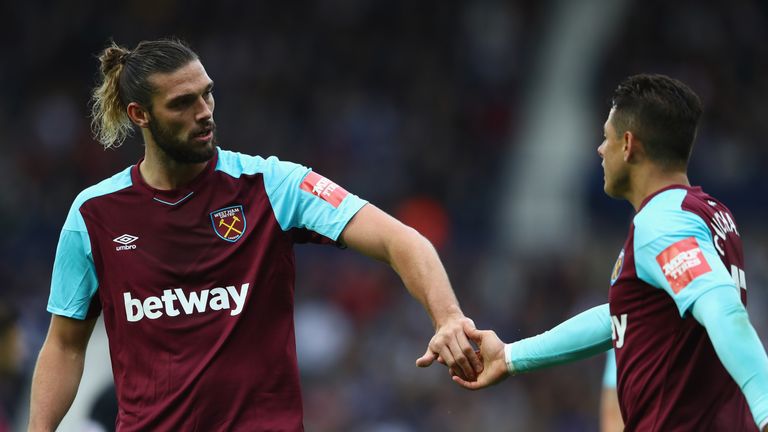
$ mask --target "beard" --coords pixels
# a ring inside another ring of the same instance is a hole
[[[154,119],[149,122],[148,127],[153,138],[159,149],[169,158],[175,162],[181,164],[195,164],[209,161],[215,155],[217,142],[215,132],[215,124],[212,120],[204,126],[212,129],[212,138],[205,146],[198,148],[192,141],[193,133],[185,140],[178,139],[173,132]]]

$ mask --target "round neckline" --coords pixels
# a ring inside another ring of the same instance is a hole
[[[148,193],[154,198],[167,204],[175,204],[187,198],[198,189],[200,184],[213,172],[217,164],[219,151],[218,146],[213,157],[209,160],[203,170],[199,173],[188,183],[178,188],[166,190],[157,189],[148,184],[141,175],[139,168],[144,159],[144,156],[134,165],[131,168],[131,176],[134,184],[138,185],[141,189]]]

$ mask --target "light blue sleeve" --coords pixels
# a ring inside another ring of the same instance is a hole
[[[52,276],[51,289],[47,307],[48,311],[54,314],[79,319],[85,319],[92,299],[97,290],[98,284],[90,248],[90,241],[86,231],[71,230],[64,228],[61,233],[56,252]]]
[[[612,347],[612,335],[609,305],[603,304],[581,313],[569,319],[550,330],[536,336],[505,345],[505,359],[509,373],[522,373],[583,359],[608,350]]]
[[[121,190],[131,185],[130,167],[121,172],[101,182],[82,191],[75,199],[70,209],[61,232],[56,252],[52,275],[51,288],[47,307],[48,311],[54,314],[79,319],[85,319],[92,300],[97,291],[98,282],[93,259],[89,234],[80,209],[87,200]]]
[[[703,293],[692,305],[692,314],[697,321],[705,327],[714,348],[723,365],[741,389],[749,405],[755,421],[762,429],[768,421],[768,357],[762,344],[749,319],[738,292],[730,287],[721,286]]]
[[[635,217],[634,246],[634,257],[638,277],[652,286],[665,290],[675,302],[681,317],[687,313],[696,299],[710,290],[723,286],[738,292],[736,285],[715,249],[711,232],[702,218],[694,213],[682,210],[680,206],[687,191],[680,189],[673,189],[659,194]]]
[[[617,371],[615,351],[612,349],[607,352],[606,357],[606,362],[604,370],[603,379],[603,388],[616,388],[617,384]]]
[[[352,217],[368,202],[350,193],[331,181],[313,172],[309,168],[293,163],[280,161],[273,156],[266,160],[264,179],[267,194],[272,205],[279,224],[284,231],[294,228],[306,228],[336,241]]]
[[[303,228],[313,231],[336,241],[343,230],[351,219],[367,202],[304,166],[289,162],[281,161],[275,157],[263,158],[219,149],[219,157],[216,169],[237,178],[244,175],[262,174],[265,188],[276,218],[282,230],[287,231],[293,228]]]

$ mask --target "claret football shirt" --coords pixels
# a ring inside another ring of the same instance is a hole
[[[328,179],[300,165],[217,149],[217,153],[200,175],[182,189],[167,191],[153,189],[142,180],[137,164],[81,192],[75,200],[63,227],[56,253],[48,312],[81,320],[102,313],[108,336],[119,406],[117,429],[121,431],[203,431],[226,430],[259,431],[302,431],[302,407],[293,327],[294,243],[335,243],[348,222],[366,202]]]
[[[709,290],[724,287],[740,291],[742,301],[746,304],[746,286],[741,237],[731,212],[721,203],[698,188],[678,185],[663,189],[647,198],[634,218],[628,237],[616,263],[611,280],[609,300],[617,368],[617,391],[627,431],[757,431],[745,398],[718,358],[705,330],[690,313],[694,301]]]

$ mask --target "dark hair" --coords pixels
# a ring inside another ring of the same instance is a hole
[[[178,39],[171,38],[151,41],[142,41],[131,51],[112,42],[98,57],[100,62],[100,82],[92,92],[91,105],[92,128],[95,136],[106,148],[119,146],[132,130],[132,125],[127,115],[126,109],[129,103],[136,102],[149,109],[153,89],[148,80],[149,76],[155,73],[168,73],[173,72],[199,57],[192,51],[186,43]]]
[[[646,153],[650,159],[665,166],[674,167],[686,166],[690,157],[699,119],[702,113],[702,106],[699,97],[684,83],[664,75],[650,74],[638,74],[625,79],[614,92],[611,103],[614,109],[613,126],[619,135],[629,130],[643,143]]]

